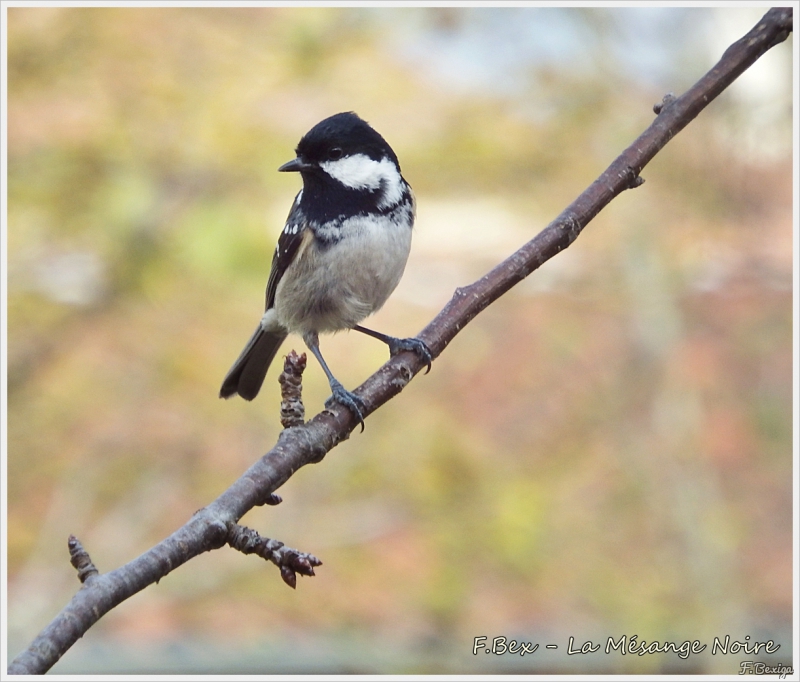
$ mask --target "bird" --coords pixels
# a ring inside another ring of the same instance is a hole
[[[292,205],[274,253],[266,290],[265,311],[256,329],[223,380],[220,391],[221,399],[238,395],[250,402],[258,395],[270,365],[289,333],[299,334],[324,371],[332,392],[325,407],[338,403],[350,409],[364,430],[364,400],[344,387],[331,372],[319,349],[319,334],[353,329],[386,343],[392,356],[404,351],[413,351],[431,368],[432,355],[427,345],[418,338],[397,338],[360,326],[360,322],[383,306],[402,278],[410,250],[416,207],[413,191],[402,175],[397,155],[383,137],[354,112],[340,112],[321,121],[304,134],[295,149],[296,157],[279,167],[278,172],[299,172],[303,184]]]

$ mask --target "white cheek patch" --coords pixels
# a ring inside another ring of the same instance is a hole
[[[377,161],[363,154],[356,154],[334,161],[321,162],[320,166],[326,173],[350,189],[367,189],[373,191],[382,189],[383,194],[378,204],[379,208],[383,208],[397,204],[402,199],[402,179],[394,163],[388,158]]]

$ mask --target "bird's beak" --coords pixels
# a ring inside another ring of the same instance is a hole
[[[311,170],[314,166],[304,161],[299,157],[298,157],[284,164],[278,168],[278,172],[298,172],[306,170]]]

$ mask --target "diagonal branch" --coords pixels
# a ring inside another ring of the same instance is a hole
[[[339,408],[335,412],[323,411],[306,424],[284,429],[275,446],[254,464],[230,488],[169,537],[123,567],[87,580],[69,603],[29,646],[9,665],[8,674],[40,674],[47,671],[99,618],[124,600],[158,580],[193,557],[226,544],[240,518],[254,506],[276,502],[272,494],[302,466],[321,461],[325,454],[348,436],[357,423],[348,410]],[[770,48],[785,40],[792,30],[792,8],[770,9],[751,31],[727,49],[719,62],[688,91],[678,98],[667,97],[656,108],[658,114],[654,122],[593,183],[544,230],[475,283],[457,290],[447,305],[419,335],[436,358],[455,336],[481,311],[557,253],[569,246],[593,217],[624,190],[642,185],[639,173],[658,152],[732,82]],[[393,357],[356,390],[366,405],[365,417],[400,392],[424,364],[414,353],[406,352]]]

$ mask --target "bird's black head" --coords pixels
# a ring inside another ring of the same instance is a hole
[[[410,190],[401,175],[398,161],[394,152],[381,135],[353,112],[337,114],[321,121],[302,137],[296,148],[297,158],[281,166],[278,171],[298,171],[303,175],[304,188],[300,201],[308,216],[319,221],[350,215],[389,211],[402,202],[407,201]]]
[[[376,161],[389,157],[399,167],[398,160],[394,152],[384,138],[365,121],[353,112],[343,112],[325,119],[316,125],[302,137],[296,149],[297,156],[305,162],[319,164],[358,154],[362,154]]]

